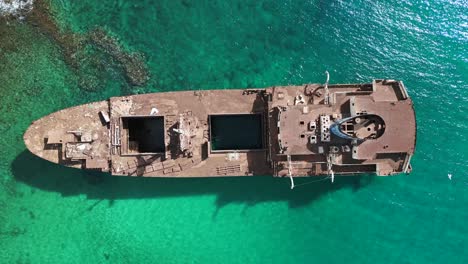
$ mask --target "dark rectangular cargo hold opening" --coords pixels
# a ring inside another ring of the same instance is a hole
[[[239,150],[256,150],[263,149],[263,133],[262,114],[223,114],[221,115],[210,115],[210,128],[211,150],[216,151]]]
[[[157,153],[161,153],[165,152],[165,135],[164,116],[132,116],[130,117],[122,117],[122,121],[124,132],[126,136],[127,145],[127,154]]]

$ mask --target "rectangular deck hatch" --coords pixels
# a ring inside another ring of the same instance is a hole
[[[165,133],[164,116],[128,116],[126,117],[122,117],[122,122],[124,134],[124,138],[123,142],[125,147],[123,149],[125,154],[144,154],[161,153],[165,152]]]
[[[218,114],[216,115],[210,115],[210,135],[211,151],[245,150],[254,150],[263,149],[263,133],[262,114]]]

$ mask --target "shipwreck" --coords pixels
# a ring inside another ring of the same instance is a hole
[[[58,111],[33,122],[24,135],[24,141],[28,149],[34,154],[49,161],[74,168],[96,170],[116,175],[143,177],[213,177],[267,175],[290,178],[292,188],[296,177],[323,176],[328,175],[333,182],[336,175],[375,174],[382,176],[411,172],[410,162],[415,150],[416,134],[416,123],[414,109],[403,82],[394,80],[375,80],[370,83],[328,85],[328,73],[326,84],[309,84],[298,86],[279,86],[257,89],[202,90],[165,92],[117,97],[113,97],[108,100],[86,104]]]

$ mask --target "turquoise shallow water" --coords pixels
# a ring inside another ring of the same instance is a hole
[[[468,110],[468,4],[465,0],[421,1],[186,1],[88,1],[51,0],[49,14],[63,35],[83,36],[98,28],[115,37],[123,52],[142,52],[151,79],[143,86],[132,86],[124,76],[121,61],[89,43],[78,49],[76,64],[72,65],[63,42],[34,20],[0,19],[0,263],[342,263],[467,263],[468,210],[468,126],[466,114]],[[261,178],[219,179],[133,179],[98,175],[56,166],[34,157],[25,150],[21,136],[31,121],[62,108],[123,94],[191,89],[262,87],[276,85],[324,82],[324,70],[330,71],[332,83],[368,82],[373,78],[403,79],[414,102],[417,115],[418,136],[412,174],[385,178],[369,177],[339,178],[332,186],[328,181],[306,185],[291,191],[286,179]]]

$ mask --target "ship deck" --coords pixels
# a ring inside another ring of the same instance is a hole
[[[328,85],[311,84],[299,86],[279,86],[262,89],[244,89],[184,91],[113,97],[108,100],[79,106],[59,111],[34,122],[24,136],[27,147],[35,154],[50,161],[72,167],[105,171],[115,175],[154,177],[209,177],[266,175],[295,177],[336,174],[375,173],[379,175],[388,175],[411,170],[409,163],[414,150],[416,137],[416,125],[413,107],[402,82],[387,80],[377,80],[366,84]],[[371,129],[377,129],[377,124],[349,126],[351,130],[346,132],[355,136],[369,134],[375,138],[363,140],[352,140],[338,136],[330,132],[331,125],[347,118],[361,117],[365,119],[370,114],[382,120],[379,126],[384,132],[376,136]]]

